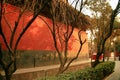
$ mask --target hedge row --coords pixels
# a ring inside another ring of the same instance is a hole
[[[71,73],[63,74],[62,74],[58,76],[49,77],[38,79],[39,80],[102,80],[107,76],[113,72],[115,66],[115,62],[106,62],[98,64],[95,68],[90,68],[86,69]]]

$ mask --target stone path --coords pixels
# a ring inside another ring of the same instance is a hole
[[[13,74],[18,74],[32,72],[41,71],[45,71],[50,69],[54,69],[59,67],[59,65],[52,65],[48,66],[39,67],[31,68],[23,69],[19,69]],[[90,60],[87,60],[83,61],[77,61],[72,63],[71,66],[75,65],[82,64],[90,62]]]

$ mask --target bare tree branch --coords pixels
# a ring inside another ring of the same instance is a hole
[[[12,28],[5,16],[4,14],[3,17],[9,28],[12,34]]]

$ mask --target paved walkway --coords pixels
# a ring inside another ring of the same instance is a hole
[[[113,73],[104,80],[120,80],[120,61],[115,61],[116,65],[115,64],[115,69]]]
[[[58,65],[51,65],[49,66],[37,67],[33,68],[29,68],[21,69],[17,69],[15,73],[13,74],[17,74],[26,73],[40,71],[44,71],[57,68],[60,66]],[[71,66],[77,65],[80,64],[89,63],[90,62],[90,58],[89,60],[81,61],[77,61],[72,63]],[[0,73],[3,75],[4,75],[4,72]]]
[[[43,71],[51,69],[54,69],[59,67],[59,65],[52,65],[48,66],[39,67],[31,68],[23,69],[19,69],[13,74],[18,74],[32,72],[39,71]],[[115,61],[116,65],[115,64],[115,69],[113,73],[104,80],[120,80],[120,61]],[[71,66],[78,65],[78,64],[82,64],[90,62],[90,60],[85,60],[87,61],[77,61],[71,64]],[[1,74],[4,75],[4,73]]]

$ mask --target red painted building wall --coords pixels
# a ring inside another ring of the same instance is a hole
[[[52,51],[50,50],[55,50],[54,46],[54,42],[53,41],[52,36],[46,24],[38,17],[37,16],[36,20],[35,20],[27,31],[22,38],[19,44],[17,49],[20,50],[48,50]],[[12,31],[15,24],[15,21],[17,21],[19,13],[19,8],[16,7],[8,4],[9,5],[5,5],[6,9],[5,7],[5,15],[3,15],[2,22],[2,27],[5,34],[6,38],[9,44],[11,34],[11,30],[12,28]],[[70,54],[71,57],[74,56],[77,51],[79,47],[79,43],[77,34],[79,30],[75,29],[69,42],[69,52],[73,54]],[[22,17],[21,16],[20,22],[18,26],[19,26],[15,34],[15,36],[13,44],[15,44],[15,40],[19,37],[17,37],[20,33],[20,32],[24,27],[28,21],[32,18],[33,14],[29,12],[26,11]],[[88,45],[87,40],[86,42],[83,46],[81,53],[82,56],[84,56],[88,55]],[[2,38],[1,37],[0,35],[0,43],[2,43],[2,47],[5,51],[6,48]],[[81,35],[82,33],[82,40],[87,39],[87,35],[86,32],[82,32]],[[50,19],[43,16],[40,17],[44,18],[49,24],[49,25],[53,25],[52,24]],[[11,29],[9,27],[8,24],[11,26]]]

